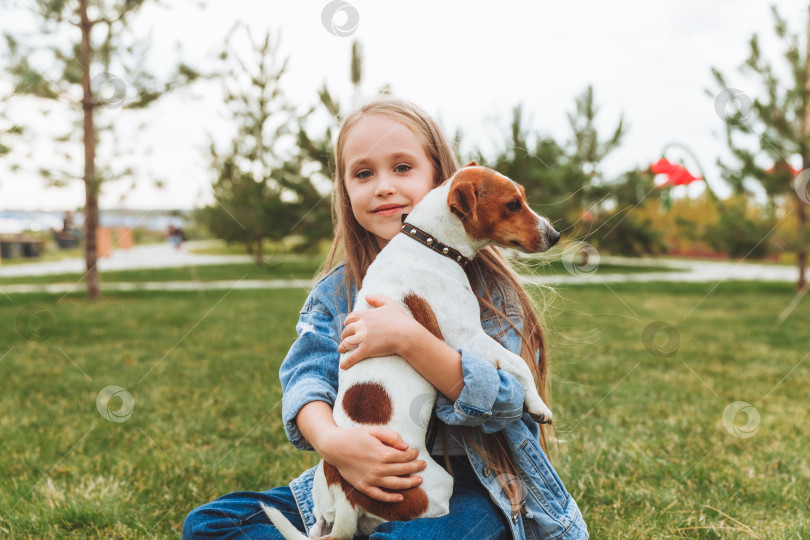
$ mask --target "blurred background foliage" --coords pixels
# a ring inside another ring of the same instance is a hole
[[[703,191],[669,186],[662,188],[651,170],[641,168],[614,175],[605,174],[602,162],[621,145],[629,128],[621,117],[611,124],[600,118],[597,90],[589,85],[566,107],[570,133],[562,139],[533,129],[521,102],[514,105],[511,117],[502,122],[502,141],[486,152],[465,141],[465,134],[458,130],[451,136],[461,164],[474,159],[524,184],[532,208],[549,218],[568,240],[587,242],[602,252],[632,256],[657,255],[769,258],[802,264],[806,258],[806,204],[793,184],[799,170],[810,168],[810,76],[804,39],[789,31],[787,22],[773,9],[774,31],[784,42],[789,77],[777,80],[772,64],[761,55],[756,34],[749,43],[750,55],[741,68],[760,80],[763,92],[730,112],[726,103],[725,133],[734,162],[718,163],[732,195],[720,200],[712,188]],[[195,223],[190,225],[197,235],[210,235],[244,247],[261,261],[266,246],[284,244],[285,251],[320,252],[329,241],[332,231],[330,200],[333,179],[333,143],[342,118],[370,94],[363,89],[363,57],[360,43],[355,40],[346,73],[353,86],[352,96],[337,96],[325,85],[309,96],[287,96],[283,89],[289,58],[281,56],[281,31],[269,31],[260,36],[253,36],[246,25],[237,24],[228,35],[219,55],[219,68],[213,73],[200,73],[182,63],[178,71],[187,85],[198,79],[221,81],[223,100],[231,114],[234,136],[228,145],[210,144],[208,150],[214,202],[194,212]],[[30,84],[32,69],[26,62],[30,51],[11,33],[4,35],[8,56],[5,69],[18,83],[15,94],[36,94]],[[24,128],[3,122],[3,111],[0,107],[0,159],[5,159]],[[716,102],[729,89],[723,74],[713,69],[712,76],[717,87],[706,92]],[[678,163],[692,170],[702,168],[692,159]],[[99,182],[112,173],[99,169],[92,180]],[[722,179],[697,179],[708,187]],[[384,95],[396,90],[386,86],[375,91]],[[63,73],[66,82],[75,82],[76,74]],[[125,106],[141,107],[140,101]],[[651,164],[660,156],[649,156]]]

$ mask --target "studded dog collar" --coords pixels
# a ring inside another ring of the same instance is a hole
[[[456,262],[464,269],[469,264],[470,260],[466,257],[456,250],[446,245],[439,242],[428,234],[420,229],[412,225],[404,222],[408,214],[403,214],[402,219],[403,225],[400,231],[424,245]]]

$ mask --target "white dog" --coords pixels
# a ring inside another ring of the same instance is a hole
[[[354,311],[369,309],[365,295],[380,294],[392,299],[435,335],[454,348],[465,348],[515,376],[525,388],[525,408],[539,422],[551,422],[552,414],[538,394],[529,368],[521,357],[510,352],[485,333],[481,326],[479,305],[463,269],[478,250],[492,244],[532,253],[546,250],[556,243],[560,236],[547,221],[531,210],[525,202],[524,188],[503,175],[472,162],[425,196],[404,221],[402,229],[377,256],[368,269],[354,306]],[[402,491],[403,503],[385,503],[364,495],[342,478],[336,468],[322,460],[315,474],[313,489],[314,509],[317,523],[310,532],[312,538],[328,533],[330,539],[351,539],[356,535],[369,535],[381,522],[440,516],[448,514],[453,485],[453,477],[431,458],[426,448],[426,425],[410,412],[415,398],[427,395],[433,397],[421,405],[433,409],[437,391],[399,355],[365,359],[347,370],[340,370],[338,395],[333,409],[334,421],[339,428],[351,428],[363,425],[380,425],[397,432],[410,447],[415,447],[427,465],[421,486]],[[261,504],[270,519],[286,539],[307,539],[279,511]]]

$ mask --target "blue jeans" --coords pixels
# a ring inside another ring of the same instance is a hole
[[[503,514],[494,504],[485,488],[478,481],[465,456],[451,459],[455,479],[449,514],[438,518],[422,518],[404,522],[388,522],[380,524],[368,540],[398,539],[443,540],[453,539],[488,540],[507,539],[511,537]],[[259,506],[259,500],[278,509],[304,534],[304,525],[289,487],[285,486],[262,492],[237,492],[226,495],[193,510],[184,521],[182,538],[186,540],[197,539],[250,539],[284,540],[269,520]],[[443,464],[444,459],[440,458],[436,461]]]

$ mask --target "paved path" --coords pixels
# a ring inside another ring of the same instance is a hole
[[[683,260],[676,261],[657,259],[633,259],[613,257],[601,257],[605,263],[628,266],[632,265],[669,267],[676,271],[668,272],[664,271],[640,273],[599,273],[598,268],[589,273],[562,274],[551,276],[526,276],[523,282],[552,285],[567,284],[638,282],[716,282],[729,280],[781,282],[796,282],[798,277],[797,267],[739,262]]]
[[[659,266],[673,270],[642,273],[600,273],[598,266],[588,271],[575,271],[547,276],[523,276],[524,283],[555,285],[572,284],[637,282],[719,282],[733,280],[782,282],[796,282],[797,268],[790,266],[717,261],[671,260],[650,258],[638,259],[615,257],[601,257],[602,263],[629,266]],[[137,246],[129,250],[117,250],[110,257],[100,259],[99,266],[101,271],[243,263],[252,261],[247,255],[225,256],[195,254],[188,250],[204,246],[205,242],[188,242],[179,251],[167,244]],[[313,281],[294,279],[201,281],[145,282],[132,283],[122,282],[102,282],[102,290],[195,290],[309,288]],[[0,267],[0,294],[40,292],[61,293],[84,290],[81,283],[63,283],[28,285],[2,285],[2,277],[33,275],[48,275],[84,272],[84,260],[76,258],[59,261],[16,265]]]
[[[98,266],[101,272],[107,271],[141,269],[240,263],[252,262],[248,255],[208,255],[191,253],[190,249],[198,249],[220,244],[216,242],[200,241],[186,243],[178,250],[168,244],[149,244],[126,249],[116,249],[110,256],[99,259]],[[18,264],[0,267],[0,281],[4,277],[27,276],[35,276],[76,273],[83,274],[86,269],[84,258],[70,258],[57,261]]]

